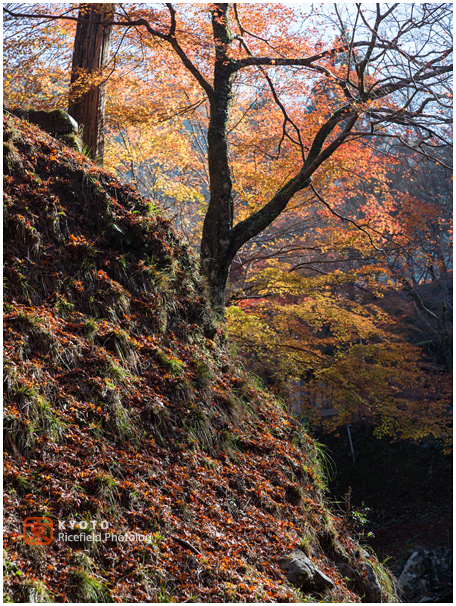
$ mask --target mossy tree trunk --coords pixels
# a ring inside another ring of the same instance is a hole
[[[80,4],[77,27],[74,44],[68,112],[78,123],[82,129],[82,140],[90,158],[102,166],[104,149],[104,130],[106,91],[105,76],[103,69],[109,60],[110,41],[112,25],[105,22],[112,22],[114,14],[114,4]]]

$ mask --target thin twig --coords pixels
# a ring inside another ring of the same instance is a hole
[[[197,555],[201,556],[202,557],[203,555],[199,550],[190,543],[187,541],[179,537],[174,535],[170,535],[172,539],[179,543],[183,546],[187,548]]]
[[[311,188],[318,199],[333,215],[337,217],[343,221],[348,222],[354,225],[358,229],[364,233],[368,237],[371,244],[374,249],[380,252],[386,256],[386,254],[384,250],[376,246],[371,236],[367,230],[362,226],[358,224],[355,220],[343,216],[336,212],[322,197],[317,191],[312,183],[310,183]]]

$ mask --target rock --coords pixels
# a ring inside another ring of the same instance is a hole
[[[365,601],[371,603],[382,603],[382,591],[378,582],[377,577],[373,568],[368,562],[363,562],[362,566],[366,574],[366,577],[364,583]]]
[[[306,586],[313,585],[317,588],[321,589],[334,586],[334,582],[327,576],[317,568],[314,564],[303,552],[298,549],[294,549],[291,553],[284,557],[279,562],[280,568],[285,574],[289,582],[299,588]]]
[[[50,111],[38,110],[24,110],[17,108],[12,110],[4,107],[6,111],[21,119],[37,125],[43,130],[55,137],[69,147],[81,153],[83,152],[83,146],[82,141],[78,134],[78,124],[69,114],[62,110],[56,109]]]
[[[401,581],[402,578],[404,583],[406,578],[411,575],[417,576],[421,576],[424,571],[424,565],[423,560],[419,552],[415,551],[411,555],[406,564],[399,579],[399,583],[403,583]]]
[[[59,140],[66,144],[71,148],[83,154],[83,145],[81,140],[79,136],[75,133],[70,133],[72,134],[67,134],[59,136]]]
[[[404,596],[407,602],[418,602],[423,597],[430,597],[427,592],[426,584],[421,577],[424,572],[424,562],[419,552],[415,551],[410,557],[405,566],[398,580],[398,585]]]
[[[445,598],[452,593],[452,579],[450,571],[452,570],[452,551],[441,546],[428,550],[423,548],[419,548],[411,554],[399,578],[398,583],[400,589],[406,602],[424,603],[425,602],[436,602],[449,601]]]
[[[20,118],[35,124],[47,132],[52,135],[68,135],[78,132],[78,124],[69,114],[62,110],[56,109],[50,111],[38,110],[29,110],[13,109],[12,113]]]
[[[382,591],[378,582],[377,577],[373,568],[367,561],[363,560],[357,568],[347,562],[338,562],[337,566],[340,574],[348,580],[348,586],[357,591],[362,597],[362,602],[367,603],[382,603]]]

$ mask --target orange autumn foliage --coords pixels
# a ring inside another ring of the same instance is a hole
[[[419,135],[433,119],[438,122],[437,139],[449,137],[450,69],[447,48],[432,48],[425,67],[402,49],[398,56],[397,73],[389,66],[388,53],[398,49],[387,44],[395,22],[384,9],[302,16],[302,28],[297,28],[297,10],[291,7],[260,5],[190,5],[158,7],[130,3],[127,12],[117,12],[112,43],[112,70],[108,82],[106,166],[130,178],[158,203],[162,203],[195,248],[213,238],[213,255],[203,251],[203,272],[211,285],[211,268],[204,269],[204,259],[220,258],[225,270],[234,258],[227,293],[228,304],[267,296],[272,306],[265,319],[284,318],[279,333],[293,333],[292,339],[310,339],[312,348],[319,351],[318,335],[308,336],[306,322],[319,321],[318,310],[324,307],[335,332],[329,357],[346,345],[337,325],[348,315],[361,333],[366,309],[352,310],[356,297],[338,293],[345,282],[348,288],[381,296],[386,288],[409,289],[419,307],[418,282],[432,278],[425,268],[435,266],[440,280],[438,255],[447,268],[449,222],[441,207],[392,184],[391,167],[407,163],[413,156],[402,160],[385,142],[392,131],[414,146],[425,140],[431,151],[435,138]],[[10,28],[29,28],[32,36],[7,38],[7,100],[24,102],[24,84],[19,67],[28,64],[27,83],[33,81],[29,102],[50,106],[65,101],[68,59],[75,27],[73,21],[45,21],[35,30],[25,19],[20,25],[7,15]],[[425,380],[417,361],[418,351],[396,334],[396,318],[383,319],[390,327],[376,326],[374,310],[370,338],[379,338],[391,352],[379,351],[380,368],[385,377],[369,384],[378,409],[387,412],[397,399],[387,399],[394,387],[391,359],[405,346],[408,368],[417,385]],[[217,76],[230,92],[223,129],[228,151],[220,156],[224,182],[213,190],[219,169],[210,169],[210,130],[216,105]],[[252,219],[263,219],[269,202],[301,174],[302,182],[270,225],[258,232]],[[432,32],[442,26],[442,38],[448,11],[437,5],[428,13],[421,13],[423,27]],[[355,381],[363,355],[358,346],[352,360],[354,394],[365,389]],[[436,330],[443,341],[447,336],[446,320],[439,317]],[[59,6],[33,7],[30,12],[59,13]],[[225,226],[207,220],[209,208],[215,216],[228,218]],[[405,102],[400,87],[418,87]],[[381,41],[365,23],[376,23],[383,36]],[[414,83],[404,81],[407,67],[415,71]],[[446,400],[441,400],[436,417],[439,428]],[[219,251],[219,243],[233,239],[231,250]],[[31,41],[49,52],[34,55]],[[437,109],[429,111],[437,90],[440,96]],[[429,225],[439,223],[441,232],[430,235]],[[250,237],[233,253],[248,227]],[[407,168],[402,180],[413,182],[414,176]],[[400,415],[403,420],[400,431],[404,432],[409,413]],[[363,138],[368,132],[376,137],[370,145]],[[229,194],[222,204],[219,195],[225,187]],[[358,414],[353,394],[350,414]],[[223,76],[225,63],[235,70]],[[216,289],[225,291],[224,275]],[[397,12],[397,25],[407,15]],[[336,401],[347,400],[344,390]],[[319,166],[311,169],[311,157]],[[384,384],[392,387],[383,394]]]

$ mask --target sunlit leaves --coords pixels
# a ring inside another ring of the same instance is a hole
[[[32,223],[42,239],[42,251],[35,261],[30,260],[27,241],[15,239],[13,231],[5,231],[5,430],[5,545],[8,557],[23,574],[5,573],[5,589],[14,596],[22,595],[23,581],[39,577],[44,589],[58,601],[89,598],[151,602],[169,599],[292,601],[298,598],[278,574],[275,558],[296,544],[308,523],[317,531],[325,527],[328,517],[320,490],[323,486],[312,441],[272,397],[264,393],[220,347],[221,331],[205,336],[210,321],[203,289],[190,255],[160,215],[146,216],[148,206],[136,192],[73,152],[63,154],[56,141],[12,117],[23,151],[33,147],[33,161],[24,151],[21,159],[39,179],[20,174],[4,179],[9,211]],[[111,533],[151,535],[151,542],[95,542],[76,551],[70,544],[55,541],[52,551],[31,556],[20,535],[23,518],[34,514],[50,516],[54,521],[107,523]],[[331,562],[315,543],[321,567],[336,580],[336,595],[343,601],[355,600]],[[264,335],[265,326],[239,311],[250,335]],[[55,229],[56,208],[65,218],[65,230]],[[339,535],[346,548],[355,549],[351,537]],[[135,233],[128,243],[127,232]],[[118,301],[128,302],[127,310]]]
[[[321,423],[320,415],[330,413],[330,420],[324,421],[326,428],[334,428],[359,420],[376,426],[378,433],[418,440],[429,434],[449,444],[449,377],[424,363],[422,351],[408,341],[406,325],[393,315],[394,303],[381,298],[388,292],[369,276],[357,271],[342,273],[337,271],[323,276],[305,278],[297,272],[286,271],[277,263],[269,268],[252,275],[251,281],[260,297],[248,299],[228,309],[227,318],[230,333],[243,349],[253,367],[273,384],[278,392],[293,402],[295,413],[308,415],[316,423]],[[405,317],[410,308],[405,307],[401,310]],[[441,386],[436,389],[430,386],[436,382]],[[380,277],[384,271],[378,267]]]

